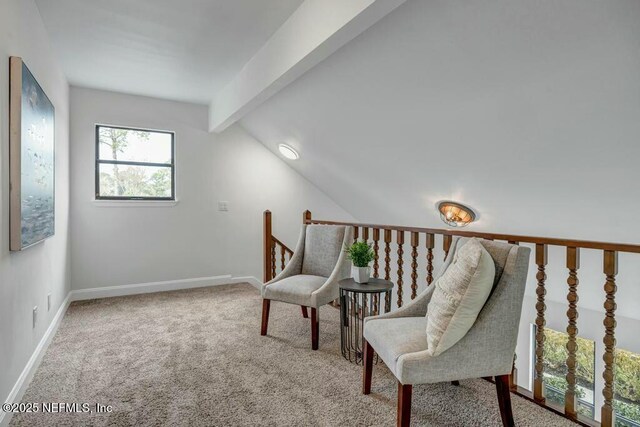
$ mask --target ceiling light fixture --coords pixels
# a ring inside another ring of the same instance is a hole
[[[454,227],[463,227],[469,224],[475,220],[476,216],[472,209],[462,204],[451,201],[441,201],[437,206],[442,221],[448,225]]]
[[[286,144],[279,144],[278,148],[279,148],[280,153],[286,158],[291,160],[295,160],[299,159],[299,155],[297,151],[290,146]]]

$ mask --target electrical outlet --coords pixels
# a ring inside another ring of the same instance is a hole
[[[219,201],[218,204],[218,211],[222,211],[225,212],[229,210],[228,207],[229,202],[227,201]]]
[[[38,308],[36,305],[33,309],[33,328],[37,327],[36,326],[37,320],[37,314]]]
[[[50,292],[47,296],[47,311],[50,311],[51,307],[52,294]]]

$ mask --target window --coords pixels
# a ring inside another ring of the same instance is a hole
[[[626,350],[615,348],[615,354],[614,377],[614,399],[613,404],[616,415],[616,427],[636,427],[640,426],[640,355]]]
[[[96,125],[96,200],[175,200],[175,166],[174,161],[175,143],[175,135],[171,132]]]
[[[568,340],[568,334],[545,328],[544,332],[545,340],[543,385],[546,399],[564,407],[565,395],[568,385],[566,378],[567,370],[566,362],[568,354],[566,347]],[[594,401],[595,389],[594,373],[595,369],[595,342],[584,338],[576,337],[577,348],[576,353],[576,392],[578,400],[578,413],[593,420],[595,413]]]
[[[640,427],[640,361],[640,355],[623,349],[615,348],[614,378],[614,397],[613,404],[615,412],[615,427]],[[566,374],[567,370],[566,363],[568,334],[545,328],[544,376],[543,380],[546,400],[564,407],[564,397],[567,387]],[[576,390],[578,397],[578,413],[594,420],[595,413],[594,402],[595,387],[594,380],[595,356],[595,341],[577,337],[576,366]],[[531,354],[535,355],[534,347]]]

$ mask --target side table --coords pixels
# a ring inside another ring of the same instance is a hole
[[[390,312],[391,292],[394,284],[390,281],[372,277],[367,284],[359,284],[351,278],[339,281],[340,297],[341,343],[341,349],[343,357],[351,362],[362,365],[364,349],[363,342],[363,332],[364,318],[382,313]],[[377,354],[374,360],[377,364]]]

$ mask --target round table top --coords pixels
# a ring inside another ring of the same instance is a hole
[[[374,293],[387,292],[393,289],[393,284],[391,281],[377,278],[370,278],[368,283],[363,284],[357,283],[353,278],[344,279],[339,282],[339,289],[353,292],[370,293]]]

